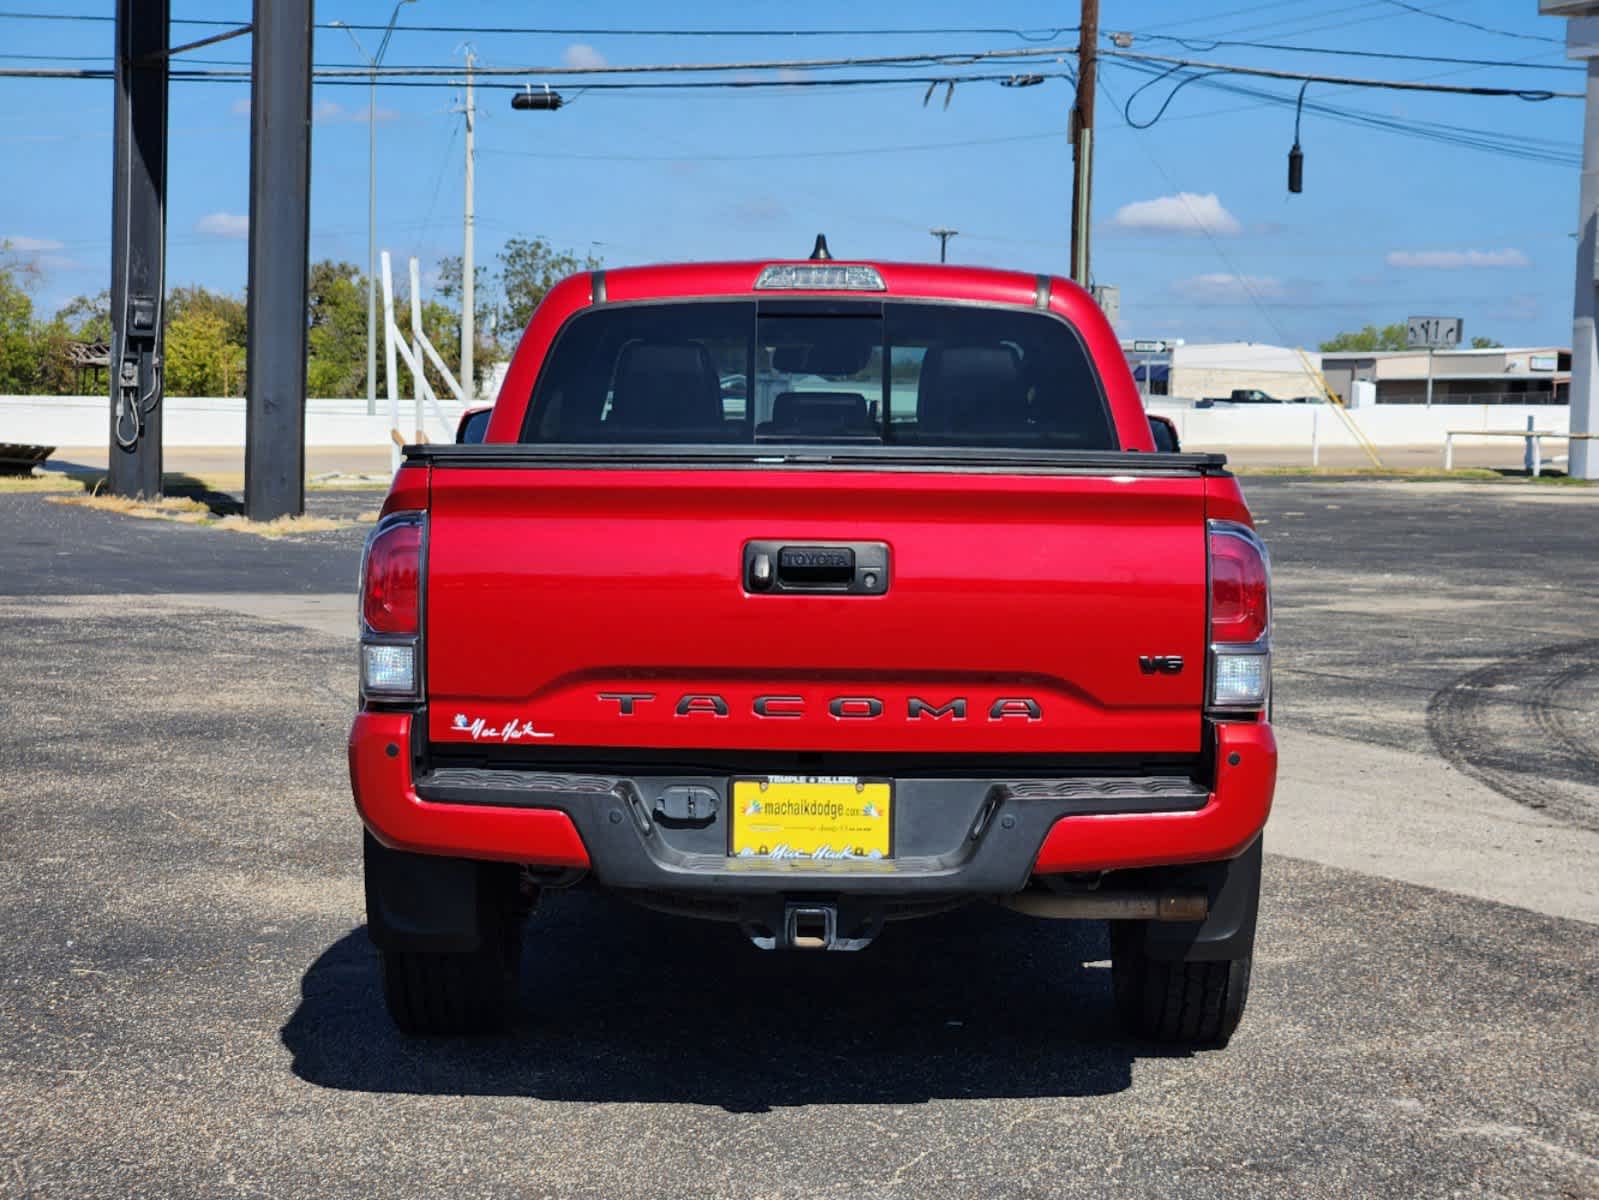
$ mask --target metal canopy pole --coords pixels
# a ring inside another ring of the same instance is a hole
[[[1569,430],[1576,434],[1599,433],[1599,339],[1596,335],[1596,313],[1599,309],[1599,55],[1587,57],[1587,97],[1583,143],[1583,161],[1580,186],[1579,235],[1574,303],[1572,371],[1569,389]],[[1577,439],[1569,443],[1567,471],[1572,478],[1599,479],[1599,447],[1593,440]]]
[[[115,495],[156,497],[161,493],[162,453],[162,318],[164,279],[169,10],[168,0],[117,0],[114,110],[113,229],[111,271],[110,440],[108,488]]]
[[[255,0],[252,69],[246,440],[245,455],[245,507],[248,518],[261,521],[304,512],[304,427],[307,356],[307,295],[313,0]]]

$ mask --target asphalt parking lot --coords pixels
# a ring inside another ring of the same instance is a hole
[[[1245,483],[1276,562],[1282,780],[1271,826],[1256,976],[1243,1028],[1226,1051],[1175,1055],[1120,1038],[1112,1022],[1103,935],[980,907],[895,928],[863,955],[763,956],[727,928],[666,918],[577,893],[554,897],[530,923],[522,1022],[511,1036],[483,1041],[407,1042],[387,1024],[363,927],[358,834],[342,757],[354,686],[352,591],[363,526],[275,542],[0,495],[0,778],[0,1194],[20,1196],[524,1196],[663,1197],[1396,1196],[1599,1197],[1599,555],[1593,553],[1599,490],[1260,478]],[[345,517],[376,506],[376,494],[314,494],[314,506]]]

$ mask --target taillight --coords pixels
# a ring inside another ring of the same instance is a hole
[[[368,538],[363,556],[361,583],[361,681],[363,694],[382,699],[412,699],[420,697],[420,660],[422,559],[424,543],[423,513],[401,512],[384,517]]]
[[[1213,521],[1209,522],[1209,633],[1211,648],[1211,705],[1219,709],[1264,709],[1270,692],[1270,562],[1264,545],[1250,527],[1231,522]]]

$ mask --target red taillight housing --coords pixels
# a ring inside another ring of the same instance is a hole
[[[384,517],[367,540],[362,562],[360,609],[361,613],[361,687],[363,698],[394,701],[421,699],[421,668],[422,584],[426,526],[422,512],[397,512]]]
[[[367,546],[362,584],[362,615],[366,628],[374,633],[415,635],[419,632],[422,531],[420,520],[389,523],[375,530]]]
[[[1257,642],[1266,635],[1269,625],[1269,572],[1264,548],[1256,537],[1242,526],[1228,526],[1216,521],[1210,530],[1210,637],[1212,642],[1233,644]]]
[[[1266,707],[1270,692],[1270,565],[1266,547],[1250,527],[1232,522],[1212,521],[1208,523],[1209,569],[1210,706],[1217,709],[1258,711]]]

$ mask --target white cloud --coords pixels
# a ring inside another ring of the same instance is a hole
[[[591,45],[584,43],[575,43],[565,48],[562,57],[563,64],[572,68],[589,69],[602,68],[608,65],[608,60]]]
[[[1194,303],[1232,304],[1271,299],[1282,299],[1288,296],[1288,290],[1280,279],[1269,276],[1258,276],[1224,273],[1209,273],[1174,281],[1170,286],[1170,291],[1179,298]]]
[[[1111,225],[1122,230],[1143,233],[1217,234],[1231,236],[1242,233],[1242,224],[1222,205],[1216,193],[1200,194],[1182,192],[1175,195],[1126,204],[1116,212]]]
[[[1531,266],[1530,258],[1520,249],[1507,248],[1499,250],[1390,251],[1385,260],[1389,267],[1403,269],[1458,270],[1463,269],[1524,268]]]
[[[315,104],[312,114],[314,122],[318,124],[354,123],[365,124],[368,120],[369,106],[348,108],[335,101],[325,100]],[[251,113],[251,102],[249,98],[242,98],[233,102],[230,109],[232,115],[247,116]],[[375,109],[377,122],[393,121],[397,115],[396,111],[381,107]]]
[[[0,235],[0,246],[19,253],[35,253],[62,250],[65,244],[57,240],[19,235]]]
[[[198,233],[227,238],[243,238],[248,236],[249,226],[248,216],[219,211],[205,215],[197,223],[195,227]]]

